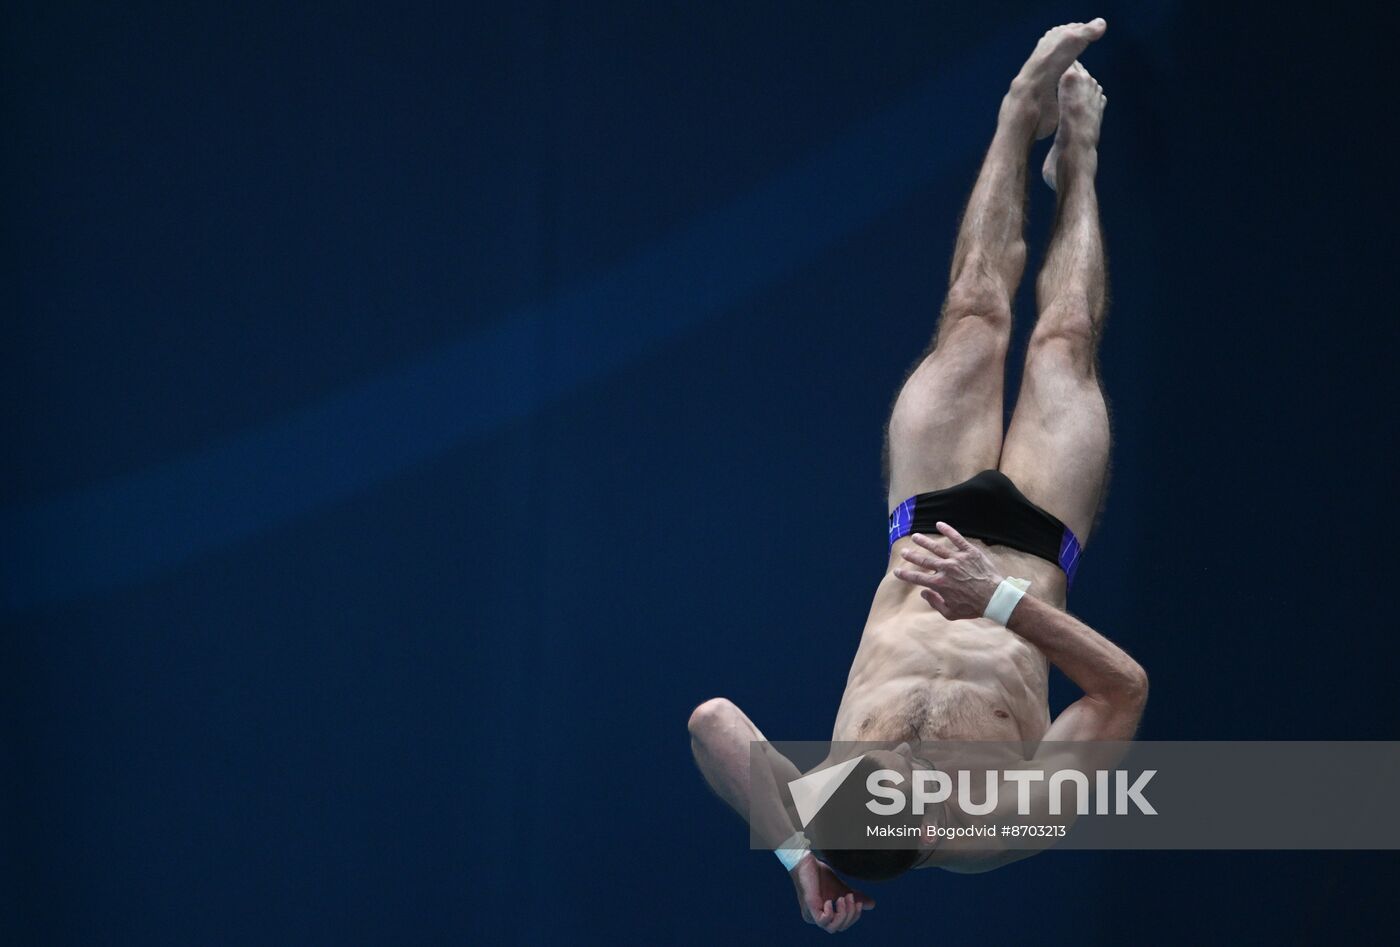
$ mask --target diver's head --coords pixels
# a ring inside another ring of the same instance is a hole
[[[895,877],[911,868],[921,855],[918,836],[922,820],[903,806],[890,816],[872,812],[868,805],[873,798],[868,785],[870,778],[883,771],[880,783],[908,788],[911,782],[912,764],[907,743],[894,750],[867,750],[853,770],[809,823],[806,830],[821,859],[841,873],[864,880],[885,880]]]

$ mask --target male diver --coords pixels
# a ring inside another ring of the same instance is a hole
[[[917,763],[911,744],[937,747],[947,741],[986,741],[1009,748],[1008,765],[1101,767],[1118,759],[1093,750],[1094,741],[1131,741],[1146,703],[1147,674],[1126,652],[1062,609],[1105,489],[1110,447],[1109,419],[1095,360],[1106,302],[1105,265],[1095,189],[1098,137],[1107,97],[1077,58],[1107,30],[1103,19],[1057,26],[1042,37],[1002,99],[996,129],[960,225],[946,299],[933,343],[910,372],[893,405],[886,436],[890,551],[834,723],[832,740],[896,746],[862,754],[859,775],[882,767],[908,776]],[[810,850],[784,787],[801,775],[793,763],[767,748],[768,766],[750,766],[750,743],[766,738],[733,702],[716,697],[697,706],[688,723],[694,756],[709,785],[751,824],[752,833],[779,854],[794,884],[804,920],[833,933],[847,928],[875,903],[836,875],[882,880],[914,867],[983,872],[1035,851],[945,839],[911,848]],[[1026,261],[1023,233],[1027,164],[1032,143],[1056,133],[1042,172],[1057,193],[1058,213],[1037,288],[1037,315],[1013,418],[1003,433],[1003,375],[1011,328],[1011,303]],[[1047,702],[1047,661],[1061,669],[1084,693],[1052,722]],[[927,818],[968,822],[948,807]],[[929,769],[929,750],[916,765]]]

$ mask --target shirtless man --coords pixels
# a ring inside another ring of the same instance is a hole
[[[894,404],[886,438],[891,542],[887,571],[879,584],[834,725],[832,741],[870,741],[898,747],[861,755],[907,775],[915,763],[910,743],[937,746],[942,741],[999,741],[1021,765],[1103,767],[1088,741],[1131,741],[1145,704],[1147,675],[1125,652],[1063,610],[1082,544],[1088,540],[1105,487],[1110,439],[1107,409],[1099,384],[1095,355],[1105,308],[1105,268],[1094,183],[1100,123],[1107,97],[1077,59],[1107,28],[1102,19],[1056,27],[1043,36],[1001,102],[997,127],[960,225],[947,295],[934,343],[909,375]],[[768,749],[769,766],[750,766],[750,743],[766,738],[734,703],[718,697],[696,707],[689,724],[694,756],[708,783],[788,865],[804,919],[834,933],[853,924],[874,901],[847,886],[831,869],[858,877],[884,878],[916,866],[980,872],[1030,853],[937,843],[931,849],[816,853],[784,848],[801,834],[785,786],[801,774],[791,762]],[[1035,140],[1057,133],[1042,174],[1058,194],[1057,220],[1037,287],[1038,311],[1015,413],[1003,435],[1003,374],[1011,327],[1011,304],[1026,261],[1023,226],[1028,154]],[[1048,660],[1084,690],[1082,696],[1051,723],[1047,700]],[[1019,589],[1007,576],[1030,581],[1023,598]]]

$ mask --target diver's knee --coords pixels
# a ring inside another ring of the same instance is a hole
[[[944,306],[940,323],[942,330],[964,321],[975,321],[998,333],[1010,333],[1012,319],[1009,297],[1002,283],[985,275],[978,274],[958,277],[950,287]]]
[[[1099,326],[1091,306],[1085,304],[1056,304],[1041,313],[1031,337],[1028,348],[1028,364],[1033,366],[1037,363],[1056,365],[1078,374],[1088,375],[1094,373],[1099,339]]]

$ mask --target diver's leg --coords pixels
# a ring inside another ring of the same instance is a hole
[[[1004,445],[1000,468],[1034,502],[1062,520],[1083,543],[1087,541],[1106,486],[1110,444],[1109,418],[1097,367],[1097,350],[1106,307],[1106,271],[1095,187],[1099,130],[1106,99],[1099,85],[1078,62],[1059,81],[1061,119],[1056,141],[1045,167],[1045,178],[1058,192],[1057,218],[1047,257],[1037,281],[1039,315],[1030,340],[1021,390]]]
[[[1057,119],[1056,85],[1060,76],[1089,43],[1103,34],[1104,23],[1063,25],[1045,33],[1002,101],[997,127],[961,222],[952,263],[948,291],[933,344],[916,364],[897,395],[886,429],[886,465],[889,508],[912,494],[950,486],[997,464],[1002,448],[1002,409],[1004,362],[1011,328],[1010,303],[1023,272],[1026,254],[1023,234],[1027,160],[1032,141],[1054,129]]]

